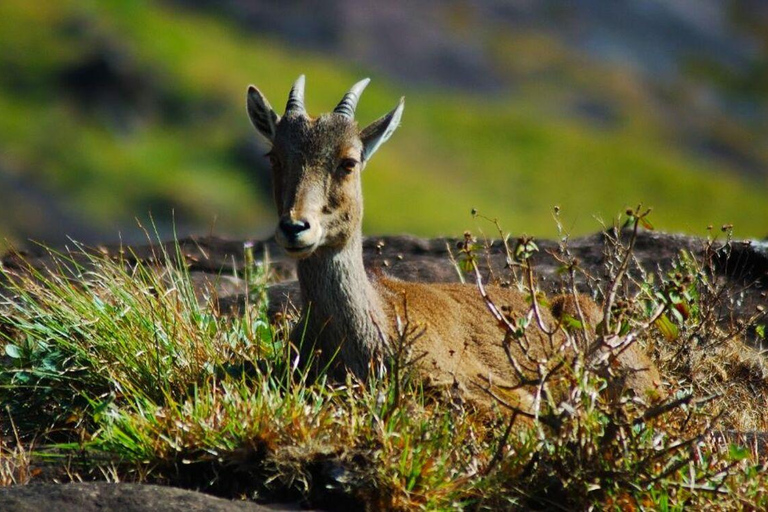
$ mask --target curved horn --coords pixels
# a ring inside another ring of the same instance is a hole
[[[346,93],[333,112],[341,115],[350,119],[354,119],[354,115],[357,104],[363,91],[371,80],[369,78],[365,78],[352,86],[350,90]]]
[[[301,115],[306,114],[304,102],[305,75],[301,74],[296,80],[291,88],[286,106],[285,114],[293,113],[297,113]]]

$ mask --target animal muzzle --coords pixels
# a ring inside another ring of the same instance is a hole
[[[318,222],[306,217],[296,217],[289,215],[285,215],[280,218],[275,236],[277,243],[283,247],[290,256],[300,258],[308,256],[319,246],[322,236],[322,230]]]

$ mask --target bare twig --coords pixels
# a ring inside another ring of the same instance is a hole
[[[611,332],[612,309],[615,301],[617,292],[623,281],[624,276],[628,270],[637,236],[640,219],[636,217],[633,223],[633,228],[628,247],[626,249],[620,264],[616,275],[612,280],[609,286],[604,305],[604,320],[605,332]],[[620,230],[618,236],[621,237]]]

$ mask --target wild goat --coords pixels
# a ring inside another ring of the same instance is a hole
[[[492,396],[520,409],[530,409],[532,396],[521,384],[537,379],[539,366],[575,352],[561,328],[546,334],[532,322],[518,342],[512,342],[489,312],[487,303],[475,287],[458,284],[431,284],[404,282],[380,276],[368,276],[363,263],[361,220],[363,212],[361,173],[377,149],[390,138],[400,122],[404,106],[404,99],[390,112],[360,131],[353,115],[368,78],[356,83],[343,97],[332,113],[310,118],[304,106],[304,75],[297,79],[290,92],[285,113],[281,118],[255,86],[248,87],[247,111],[253,125],[272,147],[268,154],[272,169],[274,196],[279,218],[275,239],[296,260],[303,302],[302,320],[293,332],[292,341],[303,346],[302,359],[319,354],[316,361],[364,379],[393,353],[395,342],[403,337],[403,322],[422,330],[413,335],[411,353],[420,374],[435,384],[454,386],[475,402],[490,403]],[[616,359],[626,373],[623,383],[641,396],[657,387],[659,376],[653,364],[633,345]],[[531,307],[524,293],[514,289],[488,286],[486,292],[495,305],[512,319],[530,317]],[[586,299],[579,299],[589,322],[600,321],[597,307]],[[543,324],[558,325],[549,310],[540,311]],[[574,300],[558,299],[560,307],[574,309]]]

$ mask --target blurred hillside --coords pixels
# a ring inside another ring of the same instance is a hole
[[[596,216],[607,219],[638,201],[655,208],[654,221],[661,229],[702,233],[708,224],[734,223],[740,236],[762,236],[768,233],[768,6],[760,0],[552,1],[325,1],[179,0],[164,2],[97,0],[42,2],[6,0],[0,3],[0,189],[0,236],[60,243],[69,235],[88,242],[142,237],[136,217],[147,227],[149,211],[164,237],[172,231],[247,236],[267,235],[273,224],[265,159],[243,111],[245,86],[255,82],[280,110],[294,77],[307,73],[307,104],[313,114],[331,109],[351,83],[365,75],[375,78],[358,109],[358,120],[366,124],[391,108],[402,93],[408,98],[402,128],[369,165],[364,177],[367,232],[412,232],[423,235],[456,234],[475,225],[468,212],[475,206],[513,231],[552,236],[551,207],[560,205],[568,228],[576,234],[597,230]]]

